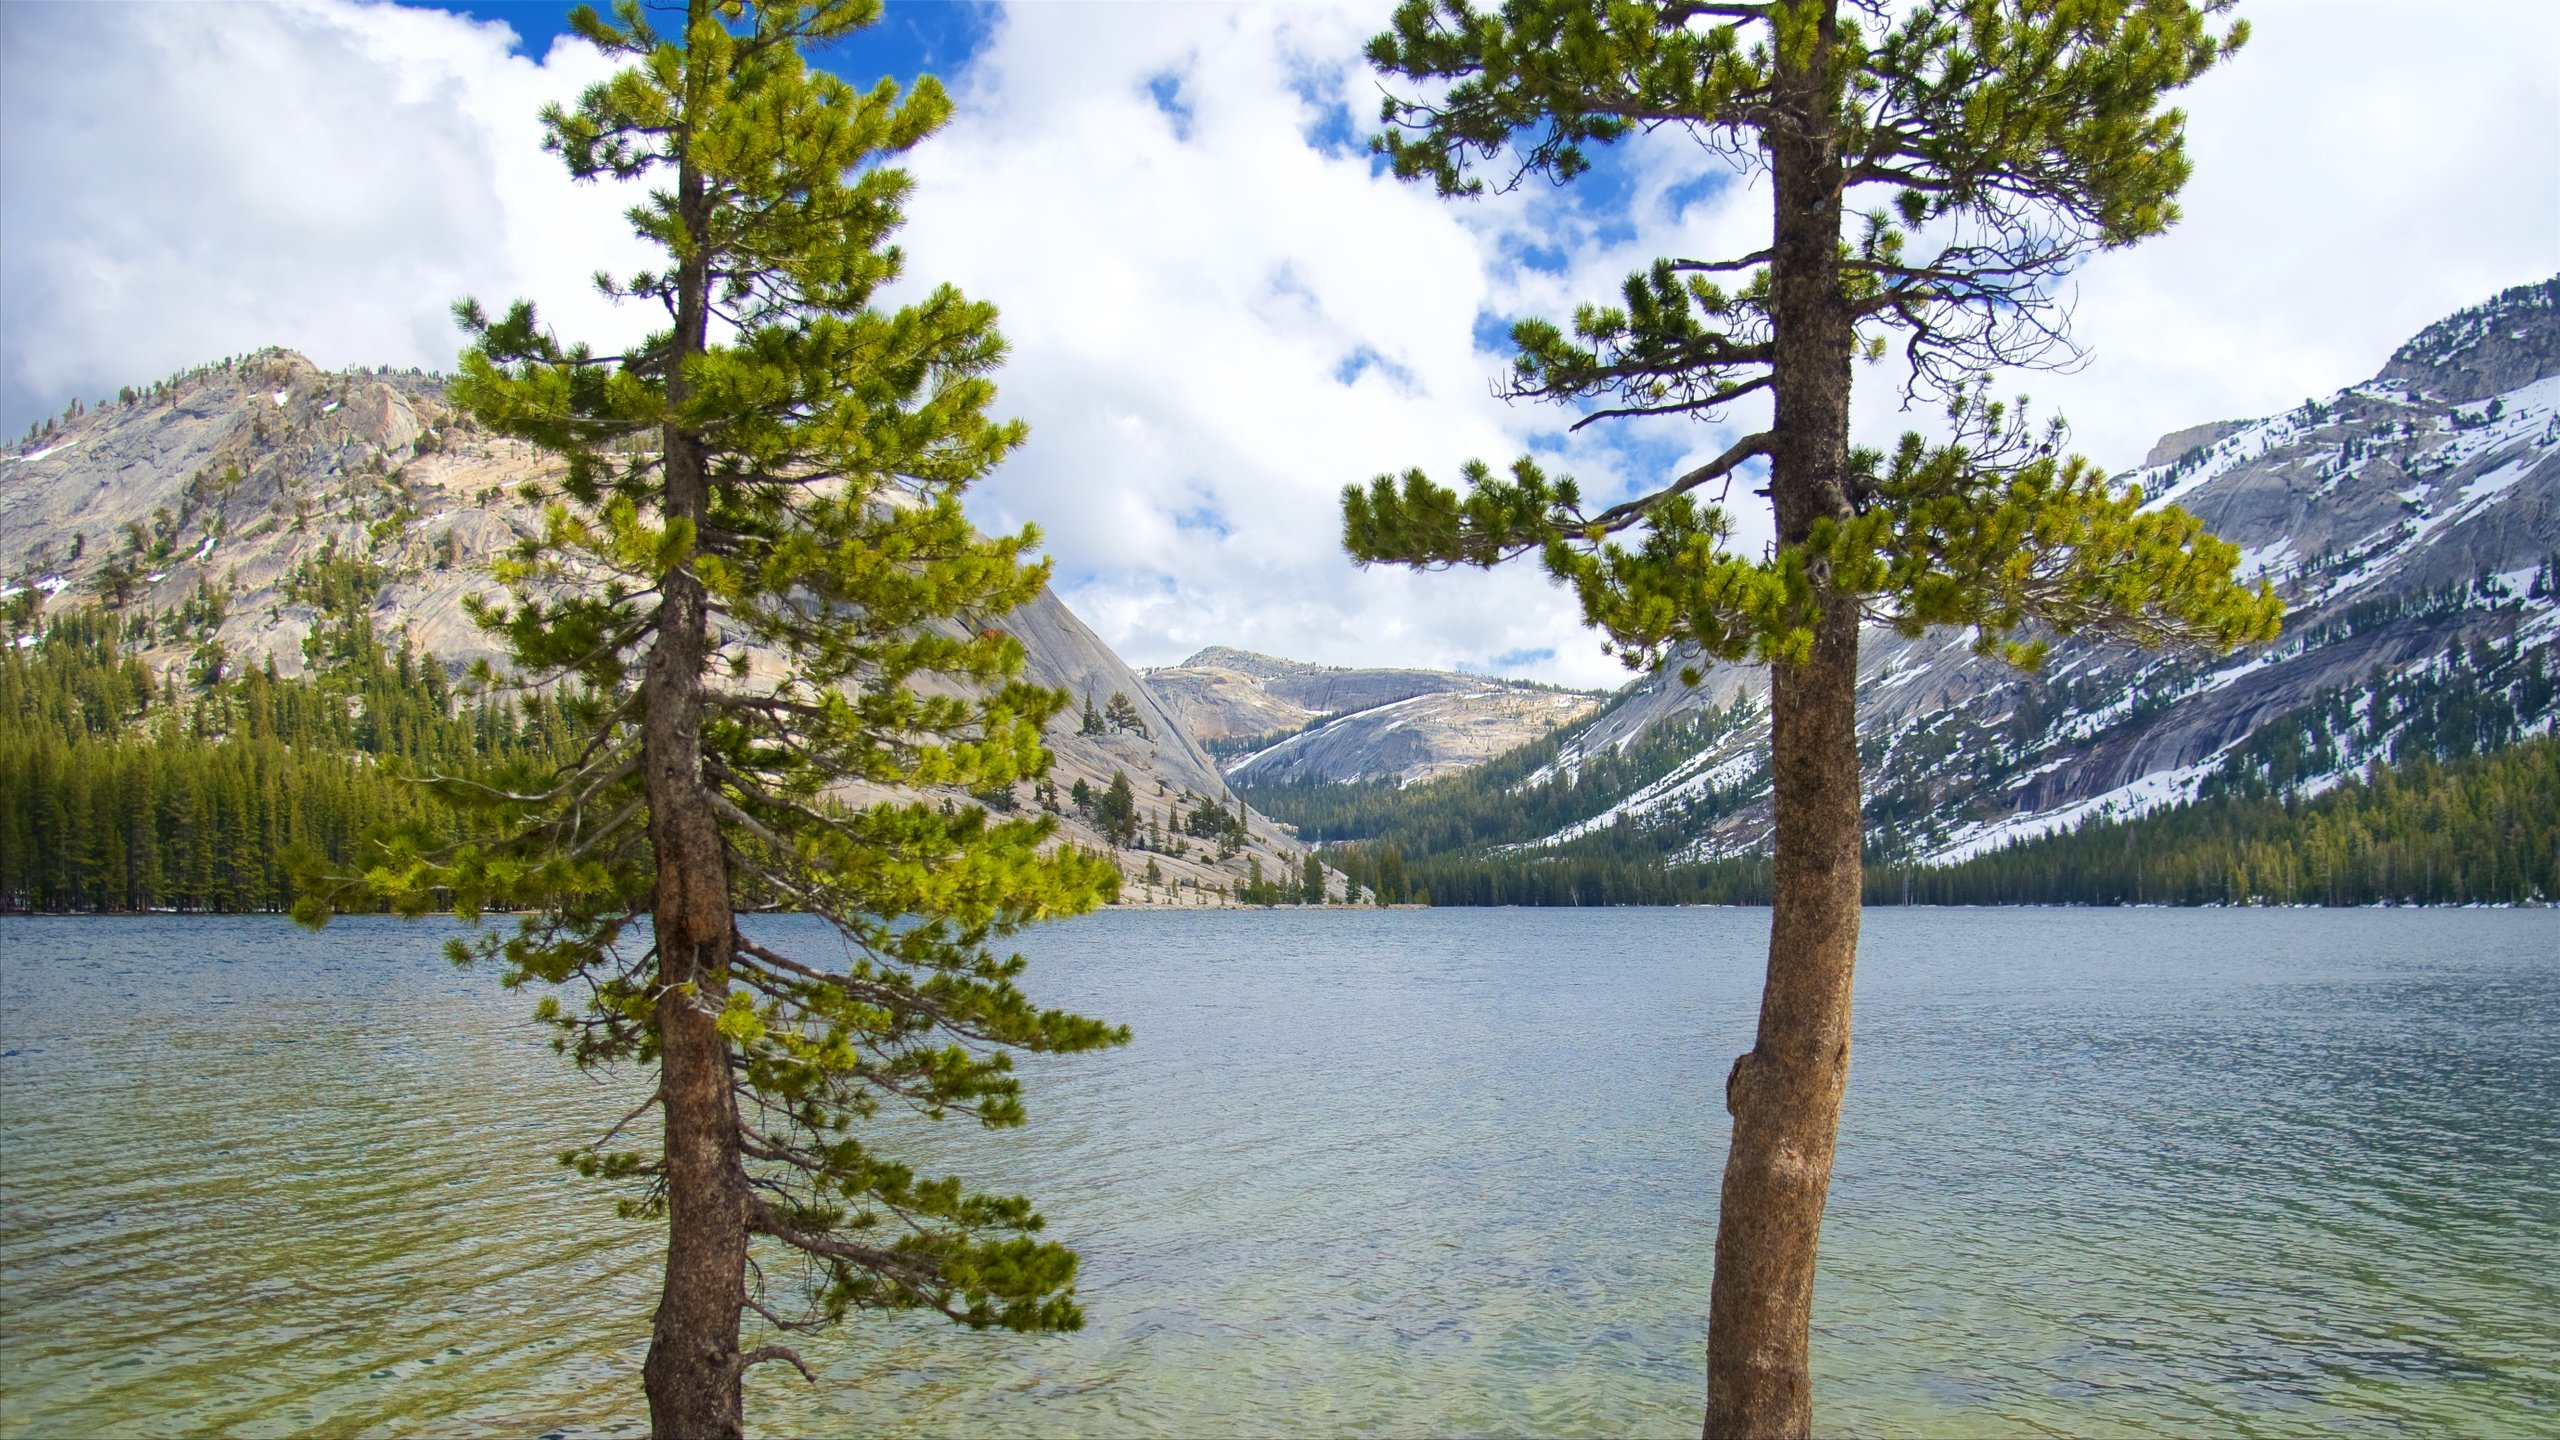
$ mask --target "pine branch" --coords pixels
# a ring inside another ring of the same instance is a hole
[[[1614,534],[1646,516],[1666,499],[1687,493],[1708,482],[1728,476],[1751,458],[1766,456],[1774,439],[1774,432],[1763,431],[1743,438],[1714,458],[1685,473],[1661,489],[1643,497],[1621,503],[1579,522],[1580,527]]]

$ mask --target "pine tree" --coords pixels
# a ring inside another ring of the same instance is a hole
[[[1114,846],[1125,846],[1135,841],[1138,833],[1138,819],[1134,791],[1124,772],[1115,771],[1112,782],[1093,805],[1096,826]]]
[[[1149,738],[1148,728],[1131,698],[1124,692],[1114,692],[1106,704],[1102,718],[1111,730],[1136,734],[1142,738]]]
[[[895,310],[874,303],[904,263],[889,241],[911,182],[892,162],[942,124],[951,106],[936,81],[857,91],[802,59],[877,19],[877,0],[765,4],[687,0],[681,30],[662,35],[637,0],[620,0],[610,23],[581,6],[571,28],[630,67],[542,119],[573,176],[654,183],[632,218],[666,268],[603,282],[608,293],[664,309],[671,326],[611,357],[554,339],[525,301],[494,320],[469,301],[456,309],[472,340],[450,392],[479,425],[561,456],[541,532],[495,567],[511,598],[480,609],[524,676],[563,679],[577,762],[448,791],[487,797],[509,838],[439,850],[418,835],[387,841],[369,882],[407,914],[449,903],[466,918],[501,904],[527,913],[457,956],[502,960],[507,981],[568,985],[539,1011],[580,1066],[641,1065],[662,1138],[625,1124],[570,1157],[582,1173],[631,1186],[633,1211],[667,1221],[667,1265],[643,1379],[657,1435],[740,1435],[743,1373],[794,1351],[741,1344],[744,1312],[793,1329],[864,1308],[931,1308],[969,1327],[1074,1328],[1074,1253],[1044,1239],[1030,1201],[919,1178],[855,1132],[884,1103],[1010,1127],[1025,1114],[1006,1050],[1078,1051],[1119,1042],[1124,1030],[1030,1004],[1014,984],[1025,962],[989,946],[1035,920],[1090,910],[1117,881],[1111,865],[1049,841],[1050,817],[992,819],[981,806],[920,798],[852,806],[829,798],[841,779],[954,797],[1042,774],[1041,729],[1068,697],[1020,683],[1021,644],[987,622],[1040,593],[1033,533],[986,539],[962,516],[959,493],[1022,442],[1023,428],[987,414],[1003,349],[992,308],[940,287]],[[746,933],[737,912],[761,895],[828,918],[855,958],[797,957]]]
[[[1368,54],[1393,81],[1424,83],[1424,96],[1385,100],[1378,148],[1399,175],[1456,196],[1535,175],[1566,183],[1588,169],[1587,147],[1666,128],[1765,171],[1772,210],[1767,243],[1738,256],[1661,260],[1626,281],[1620,303],[1583,307],[1570,327],[1523,321],[1504,394],[1584,409],[1582,422],[1641,414],[1708,418],[1765,391],[1772,422],[1647,494],[1602,507],[1525,456],[1503,477],[1473,463],[1465,495],[1414,471],[1345,492],[1345,543],[1364,562],[1492,565],[1534,551],[1633,665],[1747,659],[1772,664],[1776,834],[1770,959],[1758,1035],[1725,1087],[1735,1126],[1722,1195],[1708,1339],[1708,1434],[1801,1435],[1810,1432],[1809,1325],[1816,1252],[1849,1056],[1849,1002],[1862,881],[1855,684],[1860,623],[1974,626],[1979,650],[2033,665],[2048,634],[2088,630],[2225,647],[2273,635],[2279,604],[2232,582],[2236,553],[2178,510],[2151,510],[1984,392],[1993,368],[2043,359],[2063,337],[2057,282],[2091,251],[2129,244],[2168,226],[2187,173],[2181,115],[2160,100],[2227,55],[2246,31],[2212,32],[2230,0],[1929,0],[1891,11],[1818,0],[1702,5],[1676,0],[1508,0],[1496,13],[1462,0],[1406,0]],[[1914,394],[1951,406],[1949,442],[1907,436],[1890,456],[1852,450],[1847,440],[1853,360],[1881,356],[1898,330]],[[1764,559],[1725,551],[1731,521],[1700,493],[1764,459],[1778,542]]]

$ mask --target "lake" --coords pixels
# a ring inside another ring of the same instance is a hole
[[[823,1386],[768,1365],[749,1380],[750,1431],[767,1434],[1696,1434],[1727,1067],[1751,1036],[1767,925],[1765,910],[1108,913],[1026,936],[1032,996],[1133,1025],[1129,1048],[1030,1064],[1028,1128],[990,1134],[939,1126],[909,1152],[1038,1198],[1056,1236],[1081,1250],[1086,1330],[1063,1336],[971,1335],[915,1316],[867,1317],[799,1341]],[[1822,1254],[1814,1340],[1818,1428],[1861,1436],[2560,1433],[2560,915],[2547,911],[1881,910],[1868,913],[1851,1087]],[[636,1091],[576,1076],[527,1018],[532,1000],[438,957],[445,926],[358,918],[313,935],[276,918],[0,918],[0,1430],[12,1435],[634,1435],[659,1243],[548,1158],[619,1115]],[[777,918],[752,928],[811,943],[812,926]]]

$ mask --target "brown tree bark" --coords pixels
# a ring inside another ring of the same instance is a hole
[[[655,638],[643,681],[643,770],[656,872],[653,920],[661,993],[656,1005],[669,1241],[664,1281],[643,1376],[656,1440],[729,1440],[743,1435],[740,1329],[745,1300],[749,1195],[743,1165],[729,1046],[716,1021],[728,994],[734,920],[724,844],[702,768],[703,679],[710,641],[710,615],[705,588],[687,567],[664,577]],[[673,419],[688,390],[681,368],[707,344],[708,270],[699,257],[681,263],[667,393],[671,414],[662,441],[665,516],[703,525],[709,496],[699,441]],[[689,157],[679,168],[678,204],[700,254],[708,211],[704,184]]]
[[[1775,842],[1771,947],[1754,1049],[1735,1060],[1726,1088],[1734,1128],[1722,1187],[1709,1327],[1707,1437],[1804,1437],[1812,1431],[1809,1334],[1817,1252],[1849,1059],[1851,989],[1862,893],[1861,798],[1855,723],[1859,614],[1855,598],[1824,591],[1809,655],[1773,666],[1772,706]],[[1847,465],[1848,410],[1855,332],[1839,269],[1844,174],[1833,137],[1829,66],[1836,36],[1836,5],[1825,2],[1817,43],[1804,53],[1782,44],[1768,143],[1776,211],[1770,262],[1775,406],[1770,487],[1781,542],[1802,541],[1818,518],[1852,514]]]

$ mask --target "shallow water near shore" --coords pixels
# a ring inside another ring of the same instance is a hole
[[[870,1316],[798,1342],[823,1384],[766,1366],[749,1381],[750,1431],[766,1434],[1695,1434],[1728,1063],[1750,1039],[1768,919],[1757,910],[1109,913],[1025,936],[1033,997],[1133,1025],[1126,1050],[1031,1064],[1024,1131],[925,1130],[909,1153],[1040,1200],[1054,1234],[1082,1251],[1086,1330],[1062,1336],[971,1335],[914,1316]],[[1861,1435],[2512,1434],[2560,1432],[2560,915],[2541,912],[1872,910],[1865,922],[1853,1075],[1822,1255],[1814,1340],[1819,1429]],[[312,935],[275,918],[0,919],[0,1434],[633,1435],[659,1242],[548,1157],[618,1117],[637,1092],[570,1071],[527,1018],[533,999],[440,960],[445,926],[359,918]],[[774,917],[753,928],[832,955],[816,926]]]

